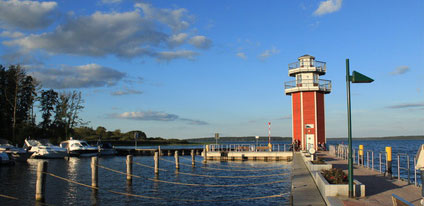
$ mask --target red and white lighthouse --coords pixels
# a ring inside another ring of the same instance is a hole
[[[305,55],[298,58],[298,62],[292,63],[288,65],[289,69],[288,73],[290,77],[293,77],[297,78],[293,81],[285,82],[285,94],[292,96],[292,141],[299,144],[301,150],[308,150],[311,148],[318,150],[320,144],[326,143],[325,128],[324,95],[331,92],[331,81],[320,79],[320,76],[326,74],[326,62],[316,61],[314,56]]]

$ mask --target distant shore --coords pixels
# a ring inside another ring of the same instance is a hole
[[[417,135],[413,136],[397,136],[375,137],[353,137],[353,139],[368,140],[424,140],[424,135]],[[253,136],[247,136],[243,137],[222,137],[218,138],[219,142],[249,142],[256,141],[256,138]],[[216,141],[214,137],[204,137],[200,138],[197,138],[183,139],[191,143],[215,143],[215,140]],[[293,139],[290,137],[271,136],[272,141],[290,141]],[[347,137],[343,137],[339,138],[327,138],[327,141],[339,141],[347,140]],[[268,137],[261,136],[258,140],[260,142],[268,141]]]

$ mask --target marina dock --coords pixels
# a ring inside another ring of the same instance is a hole
[[[293,152],[288,150],[291,145],[287,144],[275,144],[270,147],[266,146],[262,146],[251,144],[212,144],[205,147],[207,154],[203,153],[202,154],[203,157],[208,160],[233,161],[257,160],[264,161],[291,161],[293,158]]]
[[[362,183],[366,185],[366,197],[353,199],[345,198],[340,197],[339,199],[343,202],[344,205],[357,205],[361,206],[370,205],[392,205],[392,193],[415,205],[421,205],[420,202],[422,198],[421,193],[421,188],[402,180],[398,180],[397,178],[390,179],[382,174],[375,170],[371,170],[358,165],[354,165],[354,178],[358,180]],[[328,163],[333,164],[333,167],[343,169],[347,173],[348,164],[347,160],[337,158],[331,155],[327,152],[320,153],[320,157],[324,159]]]
[[[371,205],[375,206],[382,205],[393,205],[392,198],[393,195],[399,197],[413,205],[421,205],[420,201],[422,200],[421,188],[404,180],[400,180],[396,177],[390,178],[376,170],[369,169],[362,165],[354,165],[354,179],[365,185],[365,197],[348,198],[347,196],[323,196],[313,179],[313,172],[310,172],[305,165],[307,159],[303,158],[302,157],[300,152],[296,152],[293,157],[292,168],[292,205],[325,205],[366,206]],[[328,164],[332,164],[332,167],[342,169],[347,175],[348,164],[347,160],[332,155],[326,151],[321,151],[316,155]],[[326,198],[327,203],[323,202]]]

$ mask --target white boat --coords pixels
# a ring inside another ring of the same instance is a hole
[[[67,140],[60,143],[60,147],[62,148],[66,148],[70,156],[79,157],[87,157],[94,156],[98,155],[98,148],[96,147],[90,146],[86,141],[80,140],[75,140],[71,138],[70,140]]]
[[[7,153],[12,160],[22,162],[26,162],[29,157],[34,153],[22,148],[16,147],[10,144],[8,140],[2,139],[0,139],[0,152]]]
[[[107,156],[114,155],[118,152],[116,150],[111,143],[105,143],[98,141],[97,144],[97,146],[100,156]]]
[[[32,158],[53,159],[58,159],[66,157],[68,154],[67,149],[63,148],[53,145],[50,143],[45,139],[41,140],[29,139],[25,139],[25,147],[27,147],[28,148],[30,152],[34,152],[31,157]]]

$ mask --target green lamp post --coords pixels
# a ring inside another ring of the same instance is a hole
[[[353,190],[353,169],[352,148],[352,139],[351,118],[351,103],[350,86],[350,82],[355,83],[370,83],[374,81],[374,80],[358,72],[354,71],[353,70],[352,76],[350,75],[349,64],[349,59],[346,59],[346,78],[347,100],[347,105],[348,127],[348,175],[349,193],[349,197],[354,197]]]

